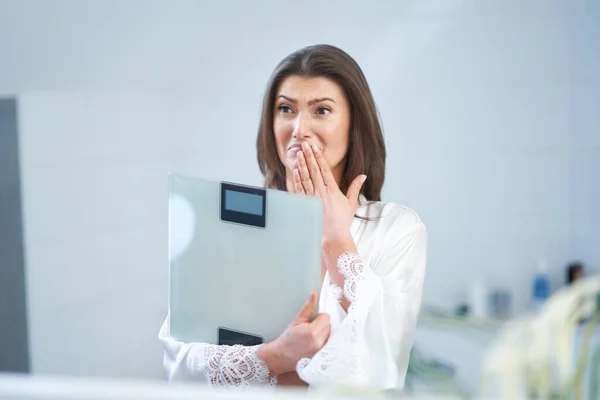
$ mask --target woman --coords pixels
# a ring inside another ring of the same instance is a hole
[[[347,383],[385,389],[403,388],[416,323],[420,308],[426,261],[426,228],[415,212],[397,204],[380,202],[380,195],[384,180],[386,154],[383,136],[376,108],[366,80],[360,68],[352,58],[340,49],[325,44],[301,49],[282,60],[272,75],[265,94],[257,141],[259,167],[265,179],[265,187],[289,191],[302,195],[321,197],[323,204],[322,259],[322,288],[319,300],[319,314],[313,321],[308,320],[318,301],[314,293],[280,337],[272,342],[257,346],[221,346],[202,343],[181,343],[168,336],[168,317],[159,334],[165,348],[165,367],[170,380],[189,379],[207,382],[213,386],[281,385]]]

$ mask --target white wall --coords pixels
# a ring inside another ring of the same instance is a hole
[[[178,103],[172,97],[155,93],[57,93],[29,93],[19,96],[19,111],[25,241],[27,260],[28,325],[32,372],[108,376],[161,376],[161,349],[157,340],[158,329],[166,313],[167,264],[166,195],[168,172],[177,169],[183,154]]]
[[[570,95],[571,120],[570,127],[574,139],[572,149],[573,173],[571,182],[573,226],[572,243],[573,255],[594,264],[597,272],[600,265],[600,43],[600,3],[589,1],[577,16],[571,30],[574,41],[570,54],[573,58],[571,69],[573,86]]]
[[[266,79],[277,61],[295,48],[324,41],[342,47],[353,55],[366,72],[383,117],[389,156],[385,198],[415,208],[430,228],[430,253],[424,303],[451,307],[461,300],[470,282],[478,277],[513,289],[517,310],[527,309],[533,265],[540,256],[550,260],[555,284],[562,282],[565,262],[580,257],[592,267],[600,266],[600,254],[594,238],[599,237],[599,183],[600,28],[600,6],[592,0],[388,2],[367,6],[362,2],[307,3],[287,8],[268,2],[218,5],[192,1],[164,2],[3,2],[0,22],[0,72],[0,93],[19,93],[32,368],[34,372],[149,377],[160,376],[161,358],[156,335],[165,311],[166,275],[165,263],[164,174],[175,168],[202,176],[260,184],[254,149],[260,102]]]

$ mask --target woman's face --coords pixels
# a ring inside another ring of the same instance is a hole
[[[290,76],[281,82],[276,94],[273,126],[278,154],[288,173],[297,167],[297,154],[301,149],[301,143],[315,144],[321,149],[339,185],[342,175],[349,142],[350,116],[350,107],[342,90],[335,82],[323,77],[310,77]]]

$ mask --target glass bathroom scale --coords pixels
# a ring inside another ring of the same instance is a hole
[[[169,302],[170,336],[180,341],[219,344],[234,344],[253,345],[274,340],[279,336],[300,310],[313,290],[320,292],[322,202],[318,197],[302,196],[282,191],[170,174],[169,179]]]

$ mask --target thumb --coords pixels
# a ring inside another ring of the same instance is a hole
[[[366,175],[362,174],[355,178],[350,185],[348,189],[346,197],[354,204],[358,204],[358,199],[360,192],[361,189],[367,177]]]
[[[300,323],[308,322],[314,310],[317,303],[317,297],[315,291],[312,291],[310,296],[300,311],[296,316],[292,322],[297,324]]]

